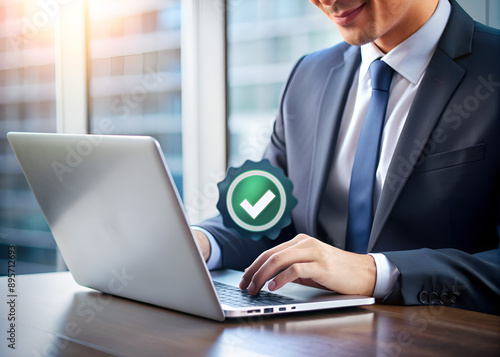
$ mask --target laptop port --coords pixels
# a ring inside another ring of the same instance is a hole
[[[281,307],[280,306],[279,311],[286,311],[286,308],[285,307]]]
[[[247,310],[247,313],[250,313],[248,314],[253,313],[260,313],[261,310],[259,309],[255,309],[257,310]]]
[[[272,308],[265,308],[264,311],[264,313],[271,313],[275,310]]]

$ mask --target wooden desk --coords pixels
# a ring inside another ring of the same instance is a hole
[[[1,356],[139,356],[344,356],[406,356],[410,355],[443,356],[500,356],[500,317],[439,306],[401,307],[379,305],[292,315],[271,316],[231,320],[221,323],[99,293],[76,284],[68,272],[18,276],[16,283],[16,350],[9,349],[7,340],[9,305],[6,277],[0,277],[1,307]]]

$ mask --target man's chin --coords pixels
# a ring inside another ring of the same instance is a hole
[[[345,43],[346,42],[351,45],[356,46],[361,46],[370,42],[372,42],[373,41],[365,40],[351,40],[345,39]]]
[[[359,46],[372,42],[376,40],[376,37],[368,35],[369,34],[351,31],[347,31],[343,30],[345,31],[340,31],[344,41],[351,45],[355,46]]]

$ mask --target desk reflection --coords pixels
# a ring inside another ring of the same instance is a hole
[[[225,328],[211,350],[210,356],[229,355],[241,355],[242,352],[250,350],[258,355],[275,356],[301,356],[310,355],[319,356],[368,355],[367,349],[351,338],[353,333],[370,336],[373,329],[374,313],[358,308],[347,308],[335,310],[312,312],[293,315],[258,318],[254,317],[253,321],[243,319]]]
[[[374,313],[358,308],[353,308],[291,315],[263,316],[248,318],[231,319],[221,323],[97,292],[75,292],[71,303],[61,315],[56,334],[70,341],[77,341],[82,345],[98,349],[106,353],[124,355],[142,355],[147,345],[148,356],[163,356],[167,355],[192,356],[249,355],[271,355],[302,356],[313,351],[315,356],[328,356],[346,349],[356,353],[366,352],[361,346],[347,337],[354,332],[365,334],[369,337],[373,328]],[[61,353],[67,347],[59,346]]]

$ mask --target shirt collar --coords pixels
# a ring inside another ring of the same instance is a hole
[[[425,24],[412,35],[385,55],[374,43],[369,43],[361,46],[361,50],[362,62],[360,67],[359,78],[360,83],[364,79],[368,71],[370,64],[376,59],[380,58],[388,64],[398,73],[413,84],[417,84],[419,80],[425,71],[430,61],[448,21],[451,11],[451,6],[448,0],[440,0],[436,9],[433,14]]]

